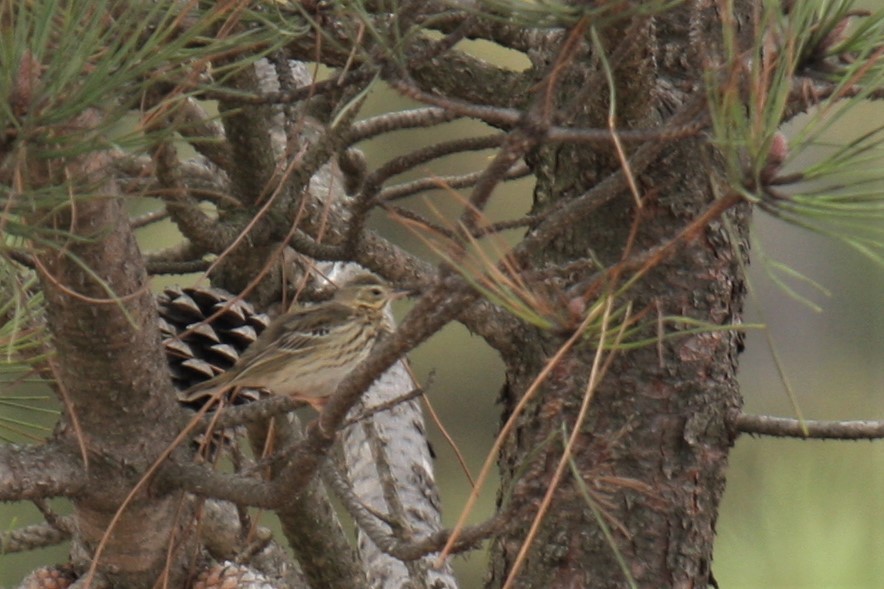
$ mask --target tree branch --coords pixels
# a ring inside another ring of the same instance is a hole
[[[0,533],[0,554],[6,554],[29,551],[56,545],[70,539],[71,535],[70,530],[64,530],[46,523],[42,523]],[[73,525],[73,519],[65,518],[67,522]]]
[[[163,464],[158,473],[154,484],[155,488],[164,491],[181,488],[197,496],[233,502],[240,505],[257,507],[270,510],[277,509],[280,497],[273,493],[267,481],[248,476],[219,473],[205,465],[169,461]]]
[[[71,447],[54,442],[40,446],[0,445],[0,501],[29,500],[62,496],[71,497],[81,492],[90,481],[82,465],[81,457]]]
[[[799,438],[799,439],[872,440],[884,438],[884,421],[876,420],[832,421],[802,420],[761,415],[753,415],[741,414],[737,420],[737,428],[739,432],[752,435]]]

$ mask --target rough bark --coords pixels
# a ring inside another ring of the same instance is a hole
[[[140,254],[115,184],[103,175],[109,163],[103,153],[93,153],[66,162],[65,175],[81,194],[88,190],[92,198],[78,198],[71,207],[60,207],[55,214],[31,220],[35,225],[65,227],[73,237],[36,253],[56,356],[51,360],[66,413],[56,430],[56,442],[80,455],[90,479],[72,499],[78,532],[75,563],[81,574],[89,568],[99,544],[105,543],[95,569],[104,579],[130,587],[151,587],[166,570],[174,581],[185,572],[181,552],[170,550],[170,541],[185,543],[188,535],[177,523],[188,519],[182,492],[158,496],[151,494],[147,483],[130,499],[111,529],[111,523],[145,473],[180,430],[175,401],[161,348],[155,307]],[[61,179],[34,161],[32,186],[42,186]]]
[[[575,426],[597,348],[592,338],[580,340],[555,368],[521,418],[501,457],[502,498],[507,498],[520,516],[494,546],[490,587],[499,586],[512,571],[541,497],[545,494],[563,450],[563,440],[578,426],[580,431],[571,463],[582,479],[579,485],[567,468],[514,586],[521,587],[625,587],[630,576],[639,587],[705,587],[710,580],[715,522],[725,483],[725,470],[741,402],[736,377],[739,337],[729,330],[669,338],[639,349],[619,352],[593,395],[587,421]],[[720,194],[719,167],[714,150],[699,140],[668,145],[659,159],[636,178],[642,205],[638,210],[634,196],[625,190],[543,249],[532,252],[531,263],[538,268],[593,256],[610,268],[629,255],[630,232],[634,230],[633,253],[668,241]],[[723,223],[714,223],[686,249],[661,263],[617,301],[621,305],[631,301],[633,313],[645,314],[640,338],[655,338],[657,316],[686,316],[720,326],[739,321],[743,292],[740,266],[747,216],[739,214],[729,217],[737,235],[731,235]],[[617,56],[614,68],[619,128],[642,127],[661,120],[684,103],[684,96],[662,92],[654,60],[657,44],[655,23],[649,20],[607,32],[608,57]],[[580,146],[546,146],[529,158],[538,178],[534,207],[538,211],[584,193],[620,167],[614,151]],[[607,88],[588,51],[573,61],[556,98],[577,96],[576,124],[605,127]],[[506,358],[508,373],[502,399],[508,414],[569,335],[537,332],[523,347],[525,354]],[[577,271],[566,282],[590,284],[598,275]],[[620,286],[610,274],[597,293]],[[604,535],[599,519],[611,530],[613,542]],[[689,18],[687,10],[668,18]],[[689,46],[685,24],[683,46]]]

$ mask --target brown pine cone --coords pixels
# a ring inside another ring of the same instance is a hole
[[[66,589],[72,585],[76,580],[77,576],[69,566],[65,565],[57,566],[44,566],[33,571],[23,580],[19,586],[20,589]]]
[[[234,296],[222,290],[208,287],[169,287],[157,297],[164,346],[175,386],[182,391],[200,382],[207,380],[231,367],[247,347],[252,343],[268,324],[269,320],[265,314],[256,312],[250,304],[241,300],[234,301]],[[238,395],[238,400],[247,400],[249,396]]]
[[[274,589],[280,585],[273,583],[260,573],[245,566],[227,562],[229,563],[217,564],[202,572],[193,584],[193,589]]]

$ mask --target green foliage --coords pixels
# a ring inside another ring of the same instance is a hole
[[[884,261],[884,229],[872,225],[884,219],[884,169],[870,163],[883,157],[881,124],[836,146],[819,138],[846,114],[856,110],[884,85],[884,69],[881,58],[884,47],[884,11],[860,18],[851,0],[797,3],[785,14],[780,2],[764,2],[758,25],[767,34],[756,41],[749,60],[736,52],[735,31],[725,27],[729,64],[710,69],[706,76],[715,141],[726,157],[729,185],[764,211],[786,221],[840,240],[881,265]],[[824,97],[801,122],[801,128],[786,140],[780,125],[791,116],[786,107],[796,100],[795,92],[824,93]],[[783,175],[782,170],[823,146],[825,155],[815,163]],[[819,79],[819,87],[795,88],[795,79],[798,74]],[[741,82],[743,68],[748,69],[748,82]]]
[[[50,159],[80,155],[94,150],[115,147],[145,147],[160,138],[147,136],[143,127],[126,136],[110,136],[109,131],[134,109],[170,107],[169,103],[151,105],[152,89],[175,87],[177,101],[201,91],[282,44],[287,35],[281,33],[282,22],[271,27],[266,15],[246,11],[237,14],[233,8],[220,5],[198,14],[192,5],[170,1],[132,3],[115,0],[35,0],[28,2],[5,4],[2,15],[7,30],[0,37],[0,127],[14,131],[5,151],[33,158]],[[100,113],[100,123],[86,123],[79,119],[92,108]],[[249,21],[260,20],[262,28],[249,26]]]
[[[17,274],[10,264],[0,257],[0,300],[6,301],[0,305],[0,344],[2,348],[0,359],[0,365],[16,365],[24,354],[29,354],[32,360],[43,361],[43,356],[39,353],[45,342],[45,332],[40,326],[43,307],[43,295],[36,289],[37,281],[34,275],[24,276]]]
[[[3,408],[0,418],[0,440],[7,441],[44,438],[49,429],[30,417],[22,417],[34,413],[50,413],[54,415],[56,411],[40,407],[35,401],[44,399],[22,391],[24,385],[43,380],[34,377],[35,369],[47,367],[45,352],[47,335],[42,318],[43,306],[43,296],[36,288],[36,277],[32,274],[26,275],[18,274],[12,266],[0,258],[0,300],[4,301],[0,306],[0,393],[0,404]]]
[[[27,2],[7,2],[0,5],[0,127],[4,138],[0,145],[3,179],[0,185],[0,220],[4,234],[20,239],[6,242],[5,247],[22,247],[27,239],[33,246],[53,248],[66,241],[95,239],[98,235],[71,235],[66,225],[50,222],[58,213],[69,210],[76,201],[107,197],[102,171],[110,175],[114,170],[71,164],[72,159],[98,152],[110,154],[137,153],[185,132],[174,116],[176,106],[195,94],[220,87],[228,77],[290,39],[296,27],[276,13],[245,10],[233,5],[216,5],[197,12],[198,5],[165,0],[137,4],[118,0],[34,0]],[[159,117],[165,124],[152,124]]]

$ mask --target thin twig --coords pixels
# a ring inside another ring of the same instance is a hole
[[[467,188],[474,185],[482,177],[483,171],[479,171],[459,175],[443,176],[436,176],[424,178],[391,186],[382,190],[376,198],[380,201],[391,201],[401,199],[422,192],[430,190]],[[523,162],[517,162],[503,177],[504,181],[519,179],[531,174],[530,168]]]
[[[178,261],[146,260],[145,264],[148,274],[153,275],[166,275],[198,273],[205,272],[210,266],[210,262],[202,259],[197,259],[193,260]]]
[[[421,108],[381,114],[355,123],[346,136],[348,144],[358,143],[376,136],[400,130],[418,128],[424,128],[449,122],[459,118],[459,114],[437,107]]]
[[[349,419],[343,423],[342,427],[346,428],[359,422],[367,419],[378,413],[389,410],[412,399],[422,396],[426,390],[422,387],[417,387],[406,393],[382,403],[367,408],[354,417]]]
[[[133,229],[139,229],[167,218],[170,214],[164,209],[157,209],[130,219],[130,224]]]
[[[421,539],[410,541],[400,536],[407,535],[407,530],[401,530],[399,535],[389,533],[391,525],[382,514],[377,514],[367,508],[344,479],[331,465],[327,464],[322,469],[323,480],[333,491],[359,526],[374,543],[385,553],[404,561],[416,560],[439,550],[451,538],[452,530],[441,530]],[[461,530],[450,552],[456,553],[472,549],[477,542],[489,538],[502,529],[507,520],[507,514],[501,513],[480,524],[466,527]]]
[[[435,159],[462,152],[477,151],[496,148],[505,140],[506,134],[498,134],[476,137],[470,137],[443,142],[412,151],[402,156],[389,160],[367,178],[366,183],[379,186],[389,178],[398,175]]]
[[[526,114],[517,109],[476,104],[431,93],[421,90],[414,81],[400,80],[390,80],[390,84],[404,96],[457,113],[461,116],[478,119],[497,127],[508,129],[518,126]],[[663,143],[698,135],[704,126],[701,122],[692,121],[674,126],[663,126],[644,129],[625,129],[618,132],[617,139],[625,143],[646,143],[652,141]],[[573,128],[553,126],[546,131],[544,139],[555,142],[602,144],[610,144],[614,142],[609,129],[593,128]]]
[[[741,414],[737,420],[737,428],[739,432],[748,434],[805,439],[868,440],[880,439],[884,438],[884,420],[859,420],[833,421],[803,420],[762,415],[753,415]]]

